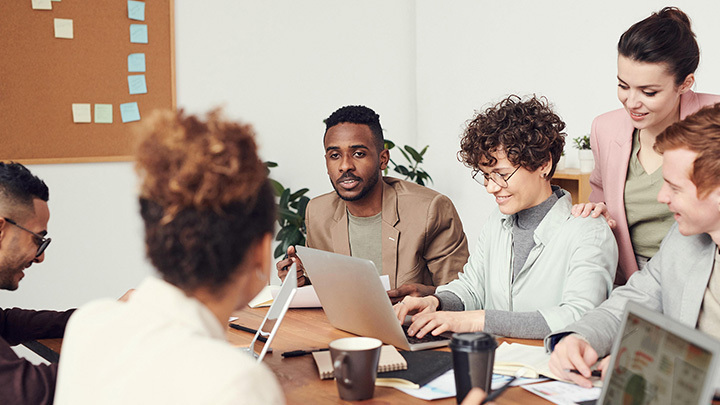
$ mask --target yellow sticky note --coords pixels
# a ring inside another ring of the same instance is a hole
[[[83,103],[72,103],[73,123],[92,123],[91,116],[91,105]]]
[[[54,18],[54,25],[55,37],[58,38],[73,39],[74,35],[73,28],[73,19],[68,19]]]
[[[95,123],[104,123],[111,124],[113,121],[113,117],[112,104],[95,104],[94,109]]]
[[[32,0],[32,9],[39,10],[52,10],[52,5],[51,0]]]

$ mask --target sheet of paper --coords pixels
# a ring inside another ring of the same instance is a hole
[[[495,390],[505,385],[512,377],[504,375],[497,374],[493,374],[491,385],[491,389]],[[531,384],[550,380],[547,378],[516,378],[511,384],[511,386],[518,386],[527,384]]]
[[[240,318],[232,316],[230,317],[229,318],[228,323],[230,323]]]
[[[426,400],[431,400],[454,397],[456,396],[455,382],[453,368],[418,389],[395,388],[405,393],[414,397]]]
[[[133,95],[136,94],[147,94],[147,87],[146,82],[145,75],[129,75],[128,78],[129,94]]]
[[[139,43],[148,44],[148,30],[146,24],[130,24],[130,43]]]
[[[53,2],[61,2],[61,0],[50,0]]]
[[[133,20],[144,21],[145,19],[145,3],[141,1],[128,0],[128,18]]]
[[[94,111],[95,123],[99,123],[112,124],[113,120],[112,104],[94,104]]]
[[[298,288],[296,293],[290,305],[290,308],[320,308],[321,304],[319,299],[312,285],[307,286],[303,286]],[[279,292],[279,285],[277,289],[271,289],[273,300]]]
[[[72,105],[73,123],[92,123],[91,114],[91,105],[84,103],[73,103]]]
[[[558,381],[549,382],[523,386],[524,389],[549,401],[561,405],[573,405],[579,402],[594,400],[598,399],[601,393],[602,389],[597,387],[589,388],[584,388],[574,384]]]
[[[73,20],[71,19],[54,18],[54,34],[56,38],[70,39],[74,38],[73,24]]]
[[[269,285],[264,287],[256,297],[247,304],[251,308],[268,307],[272,304],[273,300],[272,290],[274,289],[276,295],[279,290],[280,286]]]
[[[50,0],[32,0],[31,3],[32,5],[32,9],[39,10],[52,10],[52,4]]]
[[[128,55],[128,72],[146,72],[145,54],[143,53],[136,53]]]
[[[380,279],[385,290],[386,291],[390,290],[390,285],[389,276],[387,275],[382,275],[381,274]]]
[[[128,103],[120,104],[121,118],[123,123],[138,121],[140,120],[140,116],[139,109],[137,102]]]

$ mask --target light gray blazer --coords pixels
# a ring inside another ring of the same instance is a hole
[[[563,330],[552,334],[545,338],[545,348],[551,350],[560,338],[569,333],[577,333],[584,336],[601,357],[610,353],[621,322],[624,309],[627,300],[635,301],[655,311],[660,312],[690,327],[695,328],[704,295],[713,267],[716,245],[708,234],[684,236],[680,233],[676,222],[664,239],[657,254],[649,261],[644,269],[633,274],[625,285],[617,288],[612,292],[608,300],[597,308],[588,312],[578,321]]]

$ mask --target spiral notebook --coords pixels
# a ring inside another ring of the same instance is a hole
[[[397,350],[393,345],[382,345],[378,368],[378,372],[384,372],[402,370],[407,369],[407,363],[405,359]],[[316,363],[319,373],[321,379],[334,379],[332,362],[330,352],[328,351],[322,351],[320,352],[313,352],[312,355]]]

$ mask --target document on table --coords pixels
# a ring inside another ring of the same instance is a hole
[[[522,387],[530,392],[556,404],[563,405],[573,405],[577,403],[581,403],[586,401],[597,400],[600,396],[602,389],[598,387],[588,388],[584,388],[572,383],[557,381],[548,382]]]
[[[296,294],[291,303],[290,308],[318,308],[322,306],[312,285],[308,286],[299,287]],[[279,292],[281,286],[277,285],[268,285],[248,304],[252,308],[265,307],[269,307]],[[386,291],[390,289],[389,279],[389,275],[381,275],[380,279]]]
[[[396,387],[399,390],[414,397],[426,400],[432,400],[452,397],[456,397],[456,392],[454,374],[454,370],[450,369],[445,373],[418,389],[411,389]],[[496,374],[493,374],[491,386],[491,389],[494,390],[502,386],[510,380],[510,377]],[[546,381],[546,378],[537,379],[527,378],[517,378],[510,386],[516,386],[544,381]]]

